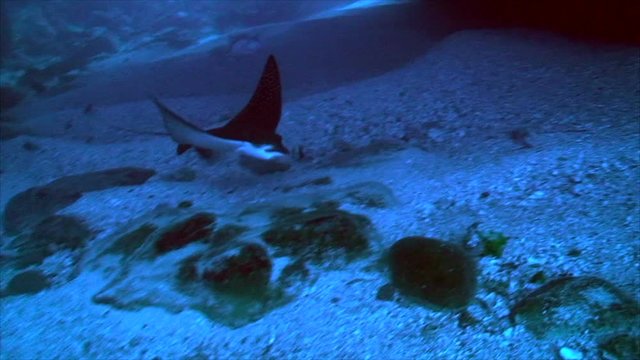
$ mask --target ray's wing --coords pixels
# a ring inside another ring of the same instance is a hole
[[[176,113],[168,107],[157,98],[153,97],[152,100],[161,113],[165,127],[174,141],[178,142],[180,144],[187,141],[189,137],[185,135],[190,131],[203,131],[198,128]]]
[[[214,152],[221,153],[236,150],[245,143],[232,139],[226,139],[212,135],[192,124],[169,108],[158,99],[153,97],[153,101],[162,114],[163,122],[172,139],[179,144],[177,150],[178,154],[187,150],[190,146],[194,146],[199,153],[206,157],[211,157]]]
[[[228,123],[222,127],[212,129],[207,132],[213,135],[229,139],[247,141],[256,144],[272,144],[277,150],[289,153],[282,143],[282,139],[280,135],[275,132],[280,120],[282,109],[282,94],[279,70],[274,56],[270,55],[265,65],[260,79],[251,99],[243,109]]]

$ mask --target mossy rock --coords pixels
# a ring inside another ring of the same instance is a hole
[[[228,224],[221,227],[215,231],[211,239],[211,241],[214,246],[218,246],[226,244],[236,239],[245,232],[249,230],[249,228],[241,225],[232,224]]]
[[[5,207],[4,216],[4,227],[8,235],[16,235],[26,232],[45,219],[60,210],[76,202],[82,196],[82,192],[72,190],[60,191],[46,186],[30,188],[12,197]]]
[[[11,244],[18,255],[12,264],[19,269],[40,264],[49,256],[60,250],[76,250],[85,246],[86,242],[93,236],[92,232],[88,226],[79,218],[74,216],[60,215],[54,215],[46,218],[36,225],[32,233],[28,235],[19,235]]]
[[[200,260],[202,267],[202,279],[212,286],[215,290],[224,292],[230,294],[255,296],[265,293],[268,289],[273,265],[266,248],[259,244],[245,244],[245,245],[231,249],[215,255],[205,260],[205,255]]]
[[[73,250],[83,247],[88,239],[92,237],[92,233],[88,226],[79,218],[74,216],[60,215],[54,215],[45,219],[36,226],[31,236],[31,241],[39,243],[45,243],[54,244],[59,247]]]
[[[602,359],[617,360],[623,360],[640,359],[640,336],[635,336],[627,334],[622,334],[614,336],[599,344],[599,351],[600,349]]]
[[[146,242],[149,237],[153,234],[158,227],[149,223],[144,223],[134,230],[123,235],[116,239],[112,245],[107,250],[107,252],[112,253],[128,255],[132,254]]]
[[[336,204],[330,203],[322,203],[309,210],[298,208],[284,208],[276,212],[271,228],[262,234],[263,240],[268,244],[275,247],[284,254],[318,262],[322,262],[337,253],[345,254],[349,259],[369,249],[369,242],[366,229],[372,223],[365,216],[354,214],[338,209]]]
[[[39,270],[27,270],[16,275],[10,280],[7,286],[2,293],[2,296],[9,296],[29,294],[35,294],[49,287],[51,284],[48,278]]]
[[[580,277],[565,277],[552,280],[526,296],[513,306],[510,317],[512,322],[523,325],[536,336],[540,338],[562,338],[587,332],[600,336],[629,331],[638,326],[638,318],[640,314],[640,309],[635,301],[612,284],[597,277],[582,276]]]
[[[42,186],[32,187],[12,197],[5,207],[4,216],[4,226],[8,235],[17,235],[24,232],[48,217],[76,202],[84,192],[97,191],[120,186],[129,186],[142,184],[155,174],[155,170],[133,167],[123,167],[62,177]]]
[[[456,309],[466,306],[474,297],[477,284],[477,273],[475,261],[461,246],[436,239],[417,236],[403,238],[393,244],[388,253],[388,257],[393,285],[406,295],[425,301],[429,304],[439,307]]]
[[[181,248],[193,242],[203,240],[209,237],[213,232],[216,220],[215,214],[204,212],[199,212],[182,221],[181,221],[164,230],[155,243],[156,252],[160,254]]]
[[[288,264],[283,268],[279,281],[282,286],[286,288],[299,284],[306,282],[310,278],[311,274],[309,269],[304,261],[299,259]]]

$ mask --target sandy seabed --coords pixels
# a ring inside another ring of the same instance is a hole
[[[476,222],[512,237],[500,259],[479,259],[480,297],[495,297],[482,288],[483,278],[489,278],[501,263],[523,264],[510,274],[515,297],[496,300],[492,325],[460,327],[456,312],[438,312],[407,301],[376,301],[377,290],[389,281],[387,274],[368,270],[376,255],[352,263],[343,268],[323,272],[316,282],[295,300],[238,329],[228,329],[192,309],[176,314],[152,306],[138,311],[124,311],[93,303],[91,298],[110,278],[104,269],[85,269],[75,278],[34,295],[1,299],[0,359],[250,359],[264,358],[321,359],[552,359],[561,346],[579,349],[587,359],[598,358],[593,344],[574,336],[558,341],[538,340],[523,327],[510,324],[505,315],[534,271],[542,269],[549,275],[597,275],[636,297],[640,284],[639,254],[640,226],[640,64],[638,48],[602,47],[578,44],[543,34],[499,31],[470,31],[453,34],[411,64],[384,75],[285,103],[280,129],[288,147],[303,145],[306,157],[286,172],[256,177],[237,165],[234,160],[207,162],[191,152],[177,158],[174,143],[167,137],[124,131],[120,128],[162,131],[159,115],[149,101],[99,108],[89,117],[76,108],[31,119],[33,134],[0,143],[1,186],[0,205],[4,206],[15,193],[66,175],[123,166],[153,167],[159,173],[141,186],[88,193],[61,213],[81,215],[98,234],[91,242],[100,242],[118,227],[163,203],[191,202],[219,213],[282,197],[282,187],[328,176],[333,180],[331,185],[297,187],[286,196],[338,189],[371,180],[390,188],[397,200],[394,206],[379,209],[351,206],[349,210],[370,217],[378,235],[376,248],[384,249],[406,235],[425,235],[446,239]],[[216,98],[170,99],[169,103],[192,118],[216,118],[211,114],[234,112]],[[194,169],[198,177],[192,182],[172,182],[166,177],[184,167]],[[72,130],[47,137],[47,123],[73,122]],[[42,265],[55,273],[65,260],[56,257]],[[508,134],[526,128],[528,147]],[[38,145],[35,151],[24,150],[25,141]],[[577,247],[580,256],[566,255]]]

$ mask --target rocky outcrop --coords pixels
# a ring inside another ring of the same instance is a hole
[[[62,177],[45,185],[30,188],[12,197],[6,205],[4,213],[4,225],[7,235],[16,235],[32,227],[43,220],[77,201],[86,192],[103,190],[113,187],[139,185],[144,183],[155,174],[155,170],[133,167],[123,167]]]

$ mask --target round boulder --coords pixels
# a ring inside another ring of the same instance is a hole
[[[394,286],[406,295],[418,298],[436,306],[447,308],[460,308],[466,306],[475,294],[477,279],[475,260],[460,246],[436,239],[417,236],[403,238],[393,244],[389,251],[389,258],[392,282]]]

